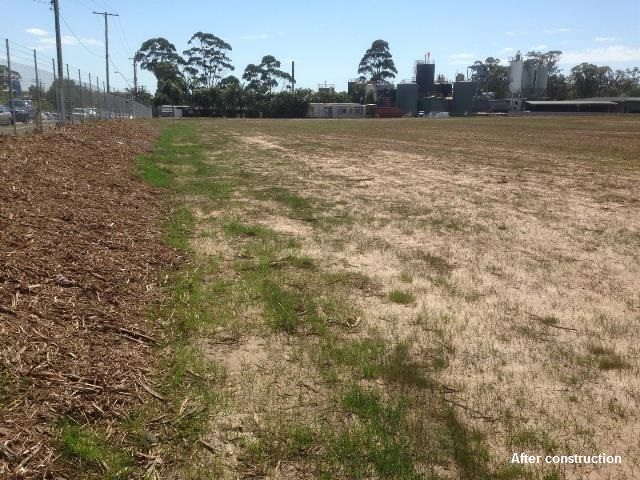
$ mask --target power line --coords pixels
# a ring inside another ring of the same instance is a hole
[[[60,15],[61,19],[62,18],[63,22],[67,28],[68,28],[72,35],[88,53],[97,57],[101,57],[101,55],[97,54],[89,49],[82,41],[74,32],[62,14],[61,12]]]
[[[131,85],[127,79],[121,72],[120,70],[110,57],[109,60],[110,62],[116,70],[114,71],[117,73],[121,76],[126,83],[129,88],[131,88]]]

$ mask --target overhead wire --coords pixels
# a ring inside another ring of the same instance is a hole
[[[68,28],[72,35],[86,51],[92,55],[97,57],[101,57],[103,55],[97,54],[88,48],[84,43],[74,32],[66,20],[62,13],[60,13],[60,17],[67,28]]]

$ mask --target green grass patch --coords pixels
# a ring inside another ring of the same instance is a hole
[[[92,430],[87,426],[82,426],[66,418],[59,426],[59,440],[63,455],[76,466],[78,470],[88,477],[116,480],[127,478],[131,472],[133,457],[125,451],[110,444],[103,436]]]
[[[146,155],[138,158],[137,162],[141,177],[147,183],[156,187],[168,187],[171,182],[171,178],[170,174],[167,170],[156,163],[151,155]]]
[[[400,290],[393,290],[389,292],[388,297],[390,301],[396,303],[405,305],[413,303],[415,300],[415,296],[411,293],[406,291]]]
[[[248,225],[234,221],[223,225],[223,230],[228,236],[263,238],[271,238],[275,236],[276,232],[265,227],[253,225]]]

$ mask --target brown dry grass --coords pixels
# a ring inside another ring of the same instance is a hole
[[[637,188],[640,178],[640,121],[629,116],[550,119],[502,119],[327,122],[307,121],[217,121],[197,123],[204,143],[222,133],[232,139],[217,155],[224,154],[261,181],[234,192],[234,204],[221,213],[198,202],[200,223],[211,216],[231,215],[251,224],[260,224],[298,239],[304,253],[325,270],[364,274],[377,286],[377,294],[353,288],[344,295],[361,313],[360,332],[377,331],[393,343],[407,340],[417,361],[439,344],[450,354],[438,379],[458,390],[454,400],[466,422],[487,433],[495,464],[507,464],[512,452],[567,454],[609,453],[623,456],[623,467],[569,467],[562,473],[568,478],[637,478],[640,465],[638,394],[640,390],[637,337],[640,333],[640,199]],[[292,355],[286,340],[260,330],[260,311],[246,315],[251,325],[237,344],[206,347],[214,358],[228,365],[231,396],[230,418],[288,410],[293,396],[296,414],[307,419],[323,409],[326,395],[312,364],[303,354]],[[256,199],[255,190],[275,184],[299,195],[314,205],[313,221],[287,211],[270,199]],[[201,240],[194,245],[201,255],[226,256],[238,240],[217,236],[213,251]],[[395,304],[385,294],[396,290],[410,293],[414,300]],[[238,468],[236,449],[228,447],[230,470]],[[286,475],[284,465],[274,474],[294,479],[299,471]],[[314,391],[315,405],[302,397]],[[226,430],[252,430],[235,424]]]

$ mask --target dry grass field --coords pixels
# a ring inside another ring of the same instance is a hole
[[[640,346],[640,119],[628,117],[587,117],[579,118],[541,118],[343,121],[184,120],[165,133],[163,159],[148,165],[147,178],[161,185],[168,177],[191,234],[188,245],[194,258],[177,291],[180,302],[175,314],[193,331],[196,349],[223,378],[213,420],[202,443],[208,449],[191,463],[194,477],[213,471],[222,478],[427,478],[632,479],[640,477]],[[513,452],[537,455],[621,455],[622,465],[512,465]],[[180,409],[189,410],[188,398]]]

